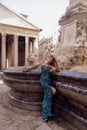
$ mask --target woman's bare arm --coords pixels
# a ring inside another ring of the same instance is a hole
[[[50,72],[52,72],[56,71],[56,67],[55,67],[51,65],[52,66],[48,66],[50,67]]]
[[[54,66],[56,69],[56,71],[60,71],[57,61],[54,65]]]
[[[35,65],[33,65],[29,67],[25,68],[26,69],[22,71],[24,72],[28,72],[26,71],[32,70],[39,67],[41,64],[42,63],[38,63]]]
[[[25,70],[23,70],[23,72],[27,72],[28,71],[36,68],[40,66],[44,61],[48,52],[47,50],[43,57],[42,61],[41,61],[35,65],[25,68]]]
[[[50,66],[50,70],[51,72],[54,71],[60,71],[57,63],[53,63],[55,64]]]

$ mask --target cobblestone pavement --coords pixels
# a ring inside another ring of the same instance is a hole
[[[6,96],[8,91],[9,91],[9,89],[6,85],[5,86],[1,80],[0,81],[0,130],[36,130],[43,122],[43,120],[42,120],[40,115],[38,115],[35,113],[34,113],[24,110],[19,109],[10,105],[7,100]],[[51,120],[47,123],[46,124],[50,129],[55,130],[78,130],[72,126],[65,121],[64,121],[61,119],[60,118],[58,122],[54,121],[56,120]]]

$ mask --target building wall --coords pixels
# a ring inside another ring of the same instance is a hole
[[[42,60],[44,55],[50,47],[52,44],[53,46],[53,37],[51,37],[49,38],[40,40],[39,43],[39,60]],[[49,54],[47,54],[46,57],[47,58]]]

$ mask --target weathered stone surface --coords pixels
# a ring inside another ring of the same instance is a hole
[[[38,117],[36,111],[35,113],[24,110],[18,109],[15,107],[11,106],[8,102],[7,98],[6,97],[7,93],[9,90],[9,89],[6,85],[5,86],[1,80],[0,83],[0,130],[36,130],[43,122],[43,121],[39,115]],[[60,120],[57,124],[54,118],[53,120],[50,120],[47,124],[49,127],[50,128],[53,130],[78,130],[74,128],[69,124],[68,124],[63,120],[61,118],[61,122]]]
[[[55,101],[55,110],[58,115],[60,115],[67,120],[77,127],[78,129],[82,130],[86,130],[87,126],[87,81],[86,83],[87,79],[87,73],[71,72],[67,71],[63,71],[63,72],[58,75],[57,74],[58,78],[57,77],[56,82],[57,80],[56,87],[58,93],[56,94]]]
[[[36,130],[53,130],[51,129],[50,129],[46,123],[42,123]]]
[[[57,93],[55,97],[55,107],[57,115],[62,114],[62,116],[67,114],[69,115],[66,119],[72,123],[71,119],[72,120],[74,120],[74,122],[75,126],[79,128],[81,130],[83,127],[83,130],[85,130],[85,128],[87,125],[87,86],[87,75],[86,73],[74,72],[67,71],[63,71],[61,72],[52,74],[53,80],[55,80],[56,84]],[[3,79],[6,84],[11,88],[11,91],[9,93],[9,103],[19,108],[35,111],[41,111],[41,104],[40,104],[43,94],[40,98],[38,95],[38,94],[43,92],[40,86],[39,81],[40,70],[33,70],[26,73],[25,74],[22,70],[23,68],[17,69],[14,68],[10,69],[4,70],[4,74]],[[37,89],[34,89],[34,87],[37,87]],[[12,80],[13,82],[15,84],[12,84]],[[32,94],[34,93],[35,95],[33,96]],[[32,96],[32,100],[31,102],[31,98]],[[65,119],[66,116],[64,116]],[[36,95],[36,100],[35,98]],[[79,123],[80,120],[80,125]],[[84,128],[83,126],[84,123]],[[37,83],[38,81],[38,85]]]
[[[73,45],[75,43],[76,29],[76,24],[73,20],[73,22],[69,23],[65,25],[64,24],[63,31],[63,40],[62,47],[67,46]]]
[[[20,67],[16,68],[12,68],[5,70],[4,71],[3,81],[11,88],[12,88],[10,92],[8,93],[8,97],[9,103],[15,106],[20,108],[25,109],[32,111],[36,111],[40,112],[42,104],[43,96],[43,91],[41,87],[38,78],[39,80],[39,75],[40,71],[36,70],[33,71],[33,70],[27,73],[25,73],[23,72],[23,68]]]
[[[87,31],[86,33],[87,27],[87,1],[85,0],[75,0],[71,1],[70,0],[70,5],[68,7],[64,16],[62,16],[59,22],[59,23],[61,27],[60,39],[61,39],[58,47],[55,51],[56,57],[58,61],[59,67],[63,69],[68,69],[74,71],[87,72],[87,54]]]

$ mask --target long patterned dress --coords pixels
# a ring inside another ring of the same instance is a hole
[[[40,83],[44,90],[44,96],[42,108],[42,117],[45,118],[49,118],[47,117],[53,116],[52,109],[53,108],[52,105],[52,98],[53,100],[52,95],[52,88],[53,84],[52,80],[50,76],[50,68],[45,66],[46,65],[42,65],[41,68],[41,74],[40,79]]]

